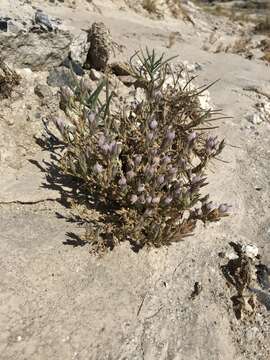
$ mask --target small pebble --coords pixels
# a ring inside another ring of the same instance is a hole
[[[258,250],[257,246],[252,244],[247,244],[249,245],[243,245],[242,248],[242,252],[248,257],[252,259],[256,257],[258,254]]]
[[[101,73],[94,69],[92,69],[91,68],[90,73],[89,75],[91,80],[95,81],[100,80],[102,76]]]

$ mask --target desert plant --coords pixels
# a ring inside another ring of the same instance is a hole
[[[170,64],[170,60],[164,60],[164,56],[159,56],[147,50],[146,53],[138,52],[130,59],[130,72],[133,76],[137,87],[143,92],[143,99],[117,99],[120,103],[117,109],[113,109],[114,92],[110,90],[107,80],[102,81],[93,93],[85,92],[80,85],[72,96],[70,91],[65,93],[70,125],[56,119],[55,123],[60,133],[64,149],[60,161],[62,171],[80,180],[82,191],[90,194],[104,204],[106,214],[107,234],[113,239],[113,243],[127,239],[141,247],[147,244],[156,246],[167,245],[191,233],[194,229],[197,221],[216,221],[227,214],[229,208],[225,203],[216,208],[206,195],[202,195],[201,190],[206,184],[205,170],[210,160],[217,157],[224,147],[224,141],[218,141],[217,136],[209,136],[210,122],[217,120],[218,112],[201,108],[199,97],[206,88],[197,89],[190,86],[192,79],[183,83],[182,70],[175,71]],[[105,101],[100,101],[102,93],[105,92]]]

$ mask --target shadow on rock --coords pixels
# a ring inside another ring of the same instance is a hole
[[[103,200],[93,191],[89,191],[81,181],[74,177],[64,174],[60,165],[60,155],[63,150],[63,144],[50,132],[49,137],[45,139],[41,137],[35,139],[37,144],[41,147],[43,151],[50,151],[50,159],[39,162],[32,159],[28,160],[37,167],[41,172],[45,174],[46,181],[42,185],[43,188],[54,190],[60,193],[60,199],[56,200],[65,208],[69,211],[61,213],[57,211],[55,214],[60,219],[65,219],[65,222],[74,223],[85,228],[84,236],[70,232],[66,233],[67,238],[63,245],[70,245],[74,247],[83,246],[87,244],[94,248],[94,252],[100,253],[100,251],[111,250],[115,247],[116,243],[111,231],[113,226],[119,226],[120,222],[120,218],[117,212],[118,208],[117,204],[111,203],[109,205]],[[141,248],[135,243],[130,243],[131,248],[134,252],[138,252]]]

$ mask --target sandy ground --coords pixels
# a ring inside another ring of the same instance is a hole
[[[179,55],[179,61],[198,62],[202,68],[198,73],[198,85],[221,79],[210,91],[212,102],[232,118],[220,122],[218,134],[225,137],[228,144],[222,158],[229,163],[215,162],[210,173],[210,190],[215,200],[229,202],[232,206],[232,215],[221,222],[204,227],[199,226],[194,236],[168,248],[145,250],[135,253],[125,243],[101,258],[90,255],[88,246],[72,246],[72,233],[82,231],[77,224],[65,222],[64,216],[68,211],[61,202],[60,191],[46,188],[45,174],[36,164],[49,156],[36,144],[33,136],[40,134],[42,126],[40,118],[34,114],[44,110],[33,91],[34,85],[45,81],[47,70],[31,73],[20,69],[25,82],[22,96],[9,105],[6,101],[0,102],[2,113],[0,117],[0,234],[0,358],[4,360],[69,360],[73,359],[154,360],[219,360],[270,359],[270,314],[264,306],[251,320],[236,320],[230,297],[235,293],[227,284],[220,267],[225,261],[217,255],[230,249],[230,241],[256,244],[265,264],[270,264],[270,211],[269,190],[270,123],[265,121],[258,125],[251,125],[245,117],[259,99],[256,93],[243,90],[246,86],[270,86],[270,68],[261,60],[248,60],[239,55],[227,53],[212,53],[202,49],[203,42],[211,34],[215,21],[195,11],[193,17],[195,24],[179,19],[154,20],[125,8],[117,1],[95,2],[101,13],[88,2],[78,2],[73,9],[63,2],[55,4],[45,1],[13,1],[1,0],[2,15],[30,17],[35,12],[31,5],[42,7],[47,14],[62,19],[62,27],[76,34],[98,20],[103,20],[110,29],[114,40],[125,47],[119,57],[126,60],[137,48],[148,46],[171,55]],[[202,283],[202,291],[193,301],[190,297],[196,281]],[[167,48],[171,31],[179,33],[174,44]],[[219,20],[226,34],[231,30],[231,25],[225,20]]]

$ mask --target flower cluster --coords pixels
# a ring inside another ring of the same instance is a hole
[[[202,90],[183,88],[180,83],[180,76],[174,72],[167,61],[153,53],[146,52],[131,58],[130,71],[144,94],[143,100],[133,99],[124,99],[116,111],[111,109],[114,93],[109,91],[108,83],[102,82],[93,93],[76,94],[71,100],[66,99],[66,103],[72,107],[73,112],[69,112],[71,126],[67,127],[59,122],[58,127],[66,148],[61,160],[63,171],[83,181],[84,187],[89,193],[94,192],[106,203],[108,208],[115,208],[119,221],[111,227],[114,236],[119,240],[128,239],[142,246],[146,244],[157,246],[169,243],[191,233],[195,227],[197,221],[216,221],[227,214],[229,207],[225,204],[215,207],[208,197],[201,195],[201,189],[207,184],[205,171],[209,161],[220,154],[224,146],[224,141],[220,141],[214,136],[209,136],[210,122],[217,119],[218,114],[214,111],[201,109],[197,98]],[[102,103],[99,98],[103,90],[107,99]],[[71,96],[65,92],[64,97]],[[168,77],[174,80],[168,82]]]

